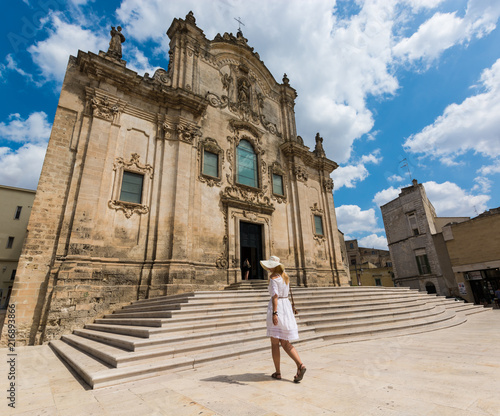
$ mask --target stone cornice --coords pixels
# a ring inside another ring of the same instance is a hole
[[[310,151],[308,147],[298,143],[297,142],[287,141],[280,146],[281,151],[288,157],[294,156],[299,158],[307,165],[305,166],[311,167],[320,171],[325,171],[328,173],[330,173],[338,167],[337,163],[325,157],[317,157],[314,153]]]
[[[79,51],[76,62],[79,67],[80,71],[86,74],[91,78],[99,80],[118,87],[122,91],[141,98],[141,100],[156,106],[168,106],[169,108],[186,110],[190,112],[195,116],[200,116],[205,112],[209,102],[206,98],[182,89],[169,87],[154,79],[148,76],[142,77],[135,72],[105,58],[97,55],[91,52],[86,53]]]

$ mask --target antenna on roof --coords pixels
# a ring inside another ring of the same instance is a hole
[[[412,178],[412,177],[408,162],[406,158],[402,159],[400,162],[400,168],[408,167],[407,168],[410,180],[411,182]]]

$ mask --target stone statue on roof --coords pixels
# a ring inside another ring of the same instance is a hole
[[[125,38],[121,31],[122,30],[121,26],[116,27],[118,28],[112,27],[110,32],[111,38],[107,55],[116,59],[122,59],[122,48],[121,44],[125,42]]]

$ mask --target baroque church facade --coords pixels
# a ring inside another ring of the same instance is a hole
[[[202,290],[219,290],[241,279],[241,265],[246,258],[251,264],[250,279],[266,279],[258,261],[273,255],[280,257],[294,284],[301,286],[341,286],[349,284],[348,270],[342,256],[343,238],[337,227],[330,174],[338,165],[326,156],[318,133],[314,151],[310,151],[296,131],[294,108],[297,95],[286,76],[278,83],[239,30],[237,36],[226,33],[208,41],[191,12],[183,19],[175,19],[167,31],[170,41],[168,69],[141,76],[127,68],[121,57],[122,30],[113,28],[108,53],[79,52],[77,57],[70,57],[23,250],[11,299],[17,306],[18,344],[38,344],[60,336],[132,300]]]

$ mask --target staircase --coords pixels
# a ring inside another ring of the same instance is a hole
[[[269,349],[269,341],[266,336],[265,320],[269,295],[260,282],[248,281],[219,292],[198,292],[137,301],[61,338],[50,342],[51,346],[93,389],[153,376],[178,369],[192,368],[219,359],[234,358]],[[297,318],[300,340],[295,342],[302,350],[333,343],[350,342],[386,336],[416,333],[441,329],[464,323],[467,315],[485,310],[481,307],[403,288],[355,287],[330,287],[326,288],[293,288],[294,298],[299,314]]]

